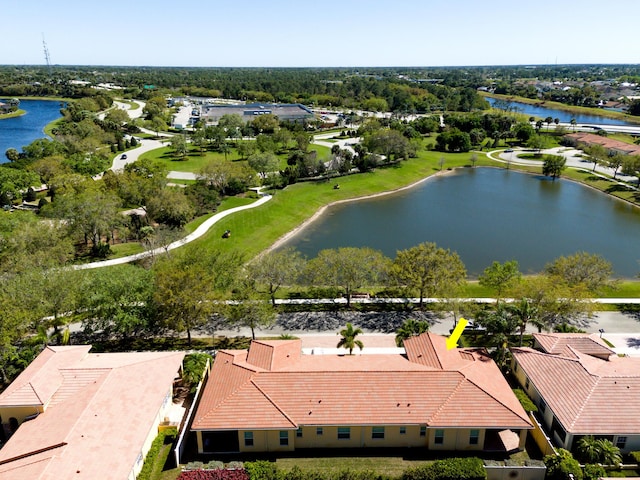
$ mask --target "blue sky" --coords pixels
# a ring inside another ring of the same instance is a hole
[[[640,5],[639,0],[521,1],[515,0],[326,0],[311,2],[307,0],[193,0],[184,2],[161,0],[87,0],[83,1],[7,0],[2,9],[3,24],[0,34],[0,64],[44,64],[42,37],[44,33],[52,64],[79,65],[237,66],[305,67],[318,66],[442,66],[569,63],[640,63],[640,38],[637,34]]]

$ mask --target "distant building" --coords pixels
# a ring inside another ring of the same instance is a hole
[[[564,136],[564,137],[570,144],[579,148],[582,148],[593,145],[601,145],[611,154],[636,155],[640,155],[640,146],[631,144],[590,133],[572,133]]]
[[[182,352],[89,353],[91,346],[67,346],[63,347],[47,347],[0,396],[0,414],[5,435],[10,437],[0,451],[0,480],[96,479],[135,480],[142,467],[145,456],[158,433],[159,426],[166,420],[179,425],[184,414],[182,406],[173,404],[173,380],[179,376],[184,356]]]
[[[539,408],[538,415],[556,446],[570,450],[574,449],[581,438],[588,435],[609,440],[623,452],[640,450],[640,358],[619,357],[600,340],[597,334],[555,334],[534,334],[536,349],[526,348],[512,348],[513,359],[512,370],[515,377]]]
[[[429,332],[404,341],[405,351],[368,353],[345,355],[319,349],[303,352],[300,340],[253,341],[248,350],[219,350],[193,421],[191,430],[196,432],[199,453],[230,452],[282,452],[321,448],[355,448],[398,447],[429,450],[490,451],[502,452],[523,449],[528,430],[533,428],[528,417],[495,363],[483,349],[447,349],[446,338]]]
[[[221,117],[228,114],[236,114],[240,115],[245,123],[249,122],[261,115],[270,114],[277,116],[279,120],[297,123],[302,123],[306,120],[313,120],[314,114],[310,109],[303,105],[299,104],[269,104],[255,103],[253,104],[231,105],[210,105],[206,104],[201,106],[201,119],[204,120],[209,124],[217,124]]]

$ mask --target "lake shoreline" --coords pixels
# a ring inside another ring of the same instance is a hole
[[[358,197],[340,200],[329,203],[321,207],[310,217],[301,224],[288,232],[276,240],[273,244],[258,255],[259,257],[280,247],[289,240],[305,228],[320,218],[323,213],[329,208],[337,205],[365,200],[393,194],[413,188],[431,179],[441,176],[453,173],[459,169],[469,167],[457,167],[452,169],[442,170],[432,175],[430,175],[408,185],[395,189]]]

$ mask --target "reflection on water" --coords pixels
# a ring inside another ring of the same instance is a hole
[[[347,246],[367,246],[381,250],[389,257],[395,257],[396,251],[425,242],[433,242],[457,252],[465,263],[470,276],[476,276],[493,261],[519,260],[522,272],[536,273],[556,257],[582,251],[600,254],[612,263],[617,276],[632,278],[640,272],[640,209],[574,182],[559,180],[554,181],[542,176],[529,175],[507,170],[484,168],[467,168],[431,179],[409,190],[368,200],[348,203],[330,208],[315,222],[290,239],[286,244],[296,248],[308,257],[314,257],[320,249]]]

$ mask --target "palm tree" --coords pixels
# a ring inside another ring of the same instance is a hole
[[[337,348],[347,348],[349,351],[349,355],[352,355],[353,349],[357,346],[361,351],[364,346],[362,341],[356,339],[356,336],[364,332],[359,328],[354,329],[352,323],[347,323],[345,328],[340,331],[341,338],[337,345]]]
[[[538,319],[538,310],[536,306],[531,303],[529,299],[525,298],[521,298],[519,302],[511,304],[508,307],[512,314],[520,321],[519,330],[519,346],[523,346],[523,337],[528,323],[532,323],[537,326],[541,325]]]
[[[575,133],[577,122],[578,121],[574,118],[571,118],[570,123],[572,125],[574,133]]]
[[[504,303],[500,303],[495,306],[495,310],[489,310],[478,313],[476,320],[479,324],[485,327],[490,339],[490,346],[495,347],[495,355],[494,360],[500,367],[505,366],[507,362],[509,341],[512,334],[518,327],[520,321]]]
[[[396,331],[396,335],[395,340],[398,347],[402,346],[404,340],[412,336],[419,335],[423,333],[428,331],[429,327],[428,322],[424,321],[417,321],[413,319],[407,319]]]
[[[582,460],[586,463],[596,463],[599,458],[599,451],[597,441],[593,436],[589,435],[581,438],[578,443],[577,448],[579,454]]]
[[[617,465],[621,463],[622,457],[621,459],[620,449],[616,446],[609,440],[605,439],[596,440],[597,447],[599,451],[599,463],[606,465]]]

